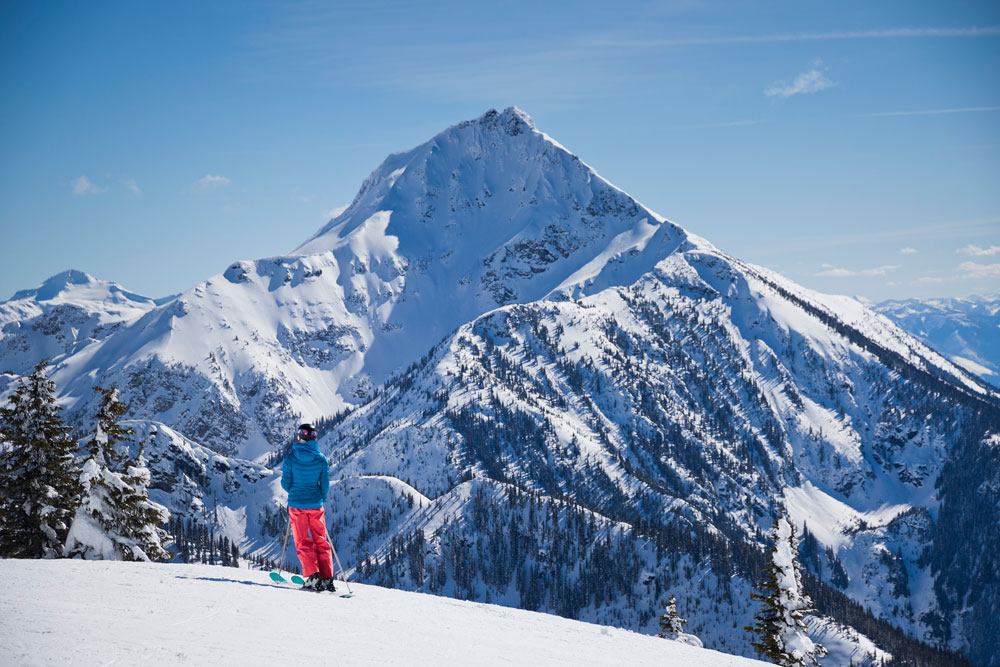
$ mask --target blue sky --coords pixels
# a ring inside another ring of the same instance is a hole
[[[0,300],[71,266],[153,297],[181,291],[224,269],[231,261],[287,253],[324,223],[330,210],[349,202],[367,174],[390,152],[412,148],[446,127],[495,107],[519,106],[533,116],[538,126],[646,205],[743,259],[769,266],[813,289],[880,299],[1000,292],[1000,2],[768,2],[679,0],[658,2],[409,2],[374,0],[363,3],[263,3],[9,2],[0,6]]]

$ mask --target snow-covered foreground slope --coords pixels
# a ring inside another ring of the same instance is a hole
[[[705,667],[751,667],[765,663],[621,630],[526,611],[356,584],[353,599],[299,591],[273,584],[264,572],[211,566],[139,564],[115,562],[1,560],[0,664],[26,667],[37,665],[261,665],[539,665],[576,667],[618,665]]]

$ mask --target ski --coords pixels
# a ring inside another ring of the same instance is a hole
[[[354,597],[354,593],[342,593],[338,591],[316,591],[322,593],[331,593],[336,596],[342,598],[350,598]]]
[[[354,597],[354,593],[348,588],[348,592],[330,591],[342,598],[350,598]],[[346,581],[342,581],[343,584],[346,585]]]
[[[287,579],[278,572],[270,572],[269,575],[270,579],[278,583],[293,584],[300,586],[304,585],[304,580],[298,575],[291,575],[290,579]]]
[[[325,593],[329,592],[341,598],[349,598],[354,597],[354,593],[341,593],[338,591],[318,591],[314,589],[303,587],[304,581],[302,577],[298,575],[292,575],[287,579],[278,572],[270,572],[269,576],[271,580],[277,583],[284,584],[288,587],[298,587],[299,589],[321,593]]]

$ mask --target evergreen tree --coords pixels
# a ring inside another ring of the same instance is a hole
[[[676,639],[683,631],[683,627],[687,620],[679,617],[676,606],[676,600],[674,595],[671,595],[668,602],[664,603],[664,611],[659,620],[661,630],[657,637],[672,639]]]
[[[136,459],[130,460],[127,454],[135,430],[122,427],[118,420],[127,410],[118,399],[117,389],[94,388],[102,396],[96,419],[95,432],[88,444],[89,457],[82,467],[80,482],[83,489],[83,499],[75,514],[66,545],[67,555],[93,559],[116,560],[160,560],[167,555],[161,545],[166,533],[158,526],[170,517],[165,508],[148,499],[149,474],[140,448]],[[123,445],[124,452],[118,452],[117,445]]]
[[[139,451],[131,466],[127,468],[125,478],[129,485],[129,491],[125,497],[125,515],[124,534],[131,542],[130,549],[132,553],[124,553],[125,560],[161,560],[170,556],[163,547],[163,543],[170,535],[159,526],[169,520],[169,511],[163,506],[151,500],[148,493],[151,477],[143,452],[144,443],[140,443]]]
[[[659,618],[661,630],[657,637],[680,642],[689,645],[701,648],[704,646],[702,642],[697,636],[690,634],[684,632],[684,625],[688,621],[679,617],[676,606],[676,599],[674,595],[671,595],[668,602],[664,603],[664,612]]]
[[[805,614],[813,612],[811,599],[802,588],[801,569],[796,557],[797,547],[794,529],[783,511],[773,523],[771,537],[774,543],[771,549],[769,562],[764,570],[764,579],[758,583],[758,591],[752,592],[752,598],[762,604],[756,615],[754,625],[744,628],[757,636],[757,640],[750,643],[767,660],[783,667],[805,667],[818,664],[817,658],[826,655],[827,651],[822,645],[815,643],[807,636],[804,620]]]
[[[0,408],[0,556],[23,558],[56,557],[62,555],[69,524],[79,498],[78,473],[74,453],[78,445],[69,435],[70,429],[62,423],[61,408],[55,403],[55,384],[44,375],[48,363],[42,360],[28,378],[21,378],[14,393],[8,399],[8,406]]]
[[[119,471],[122,464],[127,457],[128,451],[120,452],[119,443],[125,443],[126,446],[133,441],[134,429],[130,427],[123,427],[118,420],[126,413],[127,409],[125,405],[118,400],[118,390],[114,387],[107,389],[100,387],[93,388],[101,397],[101,401],[96,417],[96,427],[94,435],[86,445],[91,459],[101,459],[114,470]]]

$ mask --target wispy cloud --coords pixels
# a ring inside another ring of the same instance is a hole
[[[329,210],[326,214],[329,219],[333,219],[337,217],[343,213],[348,207],[348,205],[342,205]]]
[[[1000,263],[986,264],[976,263],[978,262],[967,261],[958,265],[952,275],[944,276],[929,276],[920,278],[915,282],[920,283],[943,283],[964,280],[989,279],[1000,278]]]
[[[989,107],[974,107],[925,110],[899,111],[881,112],[858,114],[854,117],[879,117],[902,116],[927,115],[952,114],[957,113],[980,112],[1000,111],[1000,106],[993,106]]]
[[[871,30],[761,35],[728,36],[693,38],[640,40],[618,39],[595,40],[594,45],[608,47],[643,47],[704,46],[734,44],[753,44],[789,42],[873,39],[923,38],[940,37],[984,37],[1000,35],[1000,26],[987,26],[983,27],[949,28],[895,28]]]
[[[992,245],[987,248],[983,248],[972,244],[970,244],[963,248],[955,251],[957,253],[980,257],[985,256],[992,256],[1000,254],[1000,246],[996,245]]]
[[[986,264],[981,264],[970,261],[959,264],[959,269],[962,279],[995,278],[1000,278],[1000,263]]]
[[[915,248],[909,247],[905,247],[900,250],[900,254],[906,255],[910,255],[915,254],[918,252]]]
[[[824,270],[816,274],[817,276],[832,277],[871,276],[887,276],[890,272],[901,268],[901,265],[886,265],[869,269],[855,270],[834,267],[828,263],[821,266]]]
[[[749,126],[760,124],[763,121],[757,120],[739,120],[737,121],[731,121],[714,123],[674,126],[674,129],[710,129],[736,127]]]
[[[218,189],[227,186],[232,182],[229,178],[219,175],[207,174],[194,184],[194,189],[197,191],[206,191]]]
[[[766,96],[788,98],[797,95],[814,93],[836,85],[826,75],[821,61],[816,61],[811,69],[797,75],[792,82],[783,81],[775,82],[763,92]]]
[[[137,197],[141,197],[143,193],[137,184],[134,178],[126,178],[121,181],[122,185],[128,190],[133,193]]]
[[[106,188],[97,186],[88,179],[84,174],[79,177],[71,181],[70,185],[72,194],[80,196],[93,195],[101,194],[106,191]]]

